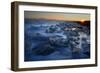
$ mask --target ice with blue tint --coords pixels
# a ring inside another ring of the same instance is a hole
[[[90,58],[90,30],[87,26],[83,26],[78,23],[74,22],[57,21],[50,20],[36,19],[25,19],[24,30],[24,61],[36,61],[59,60],[76,59],[85,59]]]

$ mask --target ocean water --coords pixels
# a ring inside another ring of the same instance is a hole
[[[59,60],[76,59],[85,59],[90,58],[90,31],[88,27],[87,26],[83,26],[78,23],[74,22],[56,21],[49,20],[37,19],[29,20],[31,19],[25,19],[24,26],[24,61],[36,61]]]

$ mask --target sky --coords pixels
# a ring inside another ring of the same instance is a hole
[[[90,19],[90,14],[84,13],[68,13],[54,12],[45,12],[31,11],[24,11],[24,17],[28,19],[44,19],[53,20],[57,20],[70,21],[89,21]]]

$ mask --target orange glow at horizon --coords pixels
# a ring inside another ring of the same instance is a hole
[[[80,13],[64,13],[58,12],[60,13],[56,12],[45,12],[31,11],[25,11],[24,13],[24,17],[30,19],[43,19],[54,20],[58,20],[71,21],[79,21],[83,22],[86,21],[90,21],[90,14]]]
[[[82,23],[83,23],[86,21],[84,20],[79,21]]]

